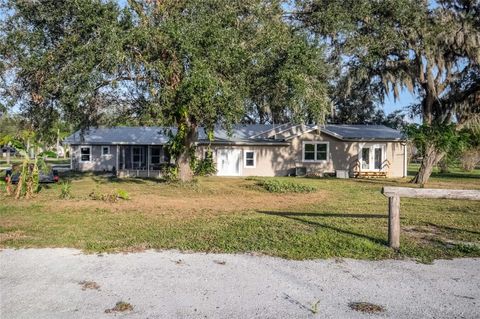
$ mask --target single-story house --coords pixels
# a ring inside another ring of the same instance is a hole
[[[255,124],[251,125],[237,125],[229,132],[219,127],[214,130],[214,138],[211,142],[201,128],[196,142],[198,158],[207,156],[209,148],[219,176],[269,176],[306,175],[322,175],[328,173],[353,176],[365,175],[395,177],[406,177],[407,165],[407,150],[405,137],[399,131],[380,125],[300,125],[286,124],[274,125]],[[71,169],[79,171],[116,171],[119,176],[161,176],[161,166],[171,162],[164,146],[168,140],[168,128],[158,127],[100,127],[90,129],[83,132],[77,131],[64,141],[71,147]]]

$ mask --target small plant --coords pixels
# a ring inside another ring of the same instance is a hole
[[[82,290],[92,289],[93,290],[99,290],[100,287],[96,282],[92,281],[82,281],[78,284],[82,286]]]
[[[115,307],[114,307],[110,309],[106,309],[105,312],[106,313],[122,312],[131,311],[133,310],[133,306],[129,303],[122,301],[120,301],[116,303]]]
[[[112,191],[108,193],[103,193],[99,191],[98,184],[95,189],[89,194],[89,197],[93,200],[100,200],[108,202],[116,202],[120,199],[127,200],[131,199],[127,191],[120,189]]]
[[[62,181],[60,192],[60,198],[63,199],[68,199],[72,198],[71,189],[71,183],[67,181],[63,182]]]
[[[312,192],[317,190],[314,186],[308,185],[287,181],[283,181],[272,179],[265,180],[261,180],[256,183],[269,192],[274,193],[291,193],[289,192],[298,193],[307,193]]]
[[[310,310],[313,314],[317,314],[318,312],[318,306],[320,302],[320,300],[318,300],[311,306]]]
[[[129,200],[130,198],[130,196],[127,191],[126,191],[122,189],[118,189],[117,192],[117,197],[124,200]]]

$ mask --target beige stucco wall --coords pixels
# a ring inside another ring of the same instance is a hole
[[[315,131],[301,135],[290,140],[290,145],[286,146],[235,146],[215,145],[211,147],[213,152],[214,162],[216,162],[218,149],[238,149],[242,150],[241,167],[240,176],[285,176],[293,173],[295,167],[306,167],[308,174],[314,174],[333,173],[337,170],[347,170],[352,172],[358,161],[358,152],[363,145],[374,144],[380,144],[385,145],[385,158],[391,165],[386,169],[388,177],[402,177],[404,173],[404,148],[400,142],[377,142],[373,143],[355,142],[345,142],[326,134]],[[329,146],[329,152],[327,161],[317,162],[307,162],[303,161],[303,142],[308,142],[310,141],[327,142]],[[244,167],[244,151],[255,151],[256,163],[255,168]],[[198,149],[198,156],[203,156],[206,147],[201,145]]]
[[[295,167],[306,167],[308,174],[333,173],[337,170],[347,170],[352,172],[358,160],[358,152],[363,145],[374,144],[385,144],[385,158],[391,166],[386,169],[388,177],[402,177],[404,173],[404,146],[399,142],[382,142],[368,143],[352,141],[346,142],[326,134],[313,131],[294,138],[288,141],[289,145],[283,146],[272,145],[252,146],[247,145],[239,146],[215,145],[211,147],[213,152],[214,162],[217,162],[217,152],[221,149],[237,149],[241,150],[240,176],[285,176],[294,173]],[[80,163],[80,146],[76,145],[72,147],[72,162],[74,170],[83,171],[110,171],[116,164],[117,149],[115,145],[110,146],[110,156],[101,156],[101,145],[92,145],[92,154],[91,161],[86,163]],[[328,161],[316,162],[303,162],[303,143],[308,141],[328,142]],[[244,166],[244,151],[255,151],[256,166],[253,168]],[[202,158],[207,146],[198,146],[197,151],[197,156]]]
[[[103,156],[101,155],[102,145],[84,145],[91,147],[91,162],[80,162],[80,147],[82,146],[76,145],[71,146],[72,166],[73,170],[80,171],[111,171],[114,166],[116,166],[116,161],[117,149],[116,145],[110,145],[110,155]]]

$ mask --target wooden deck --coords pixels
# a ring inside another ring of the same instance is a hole
[[[363,171],[358,172],[354,172],[353,176],[356,178],[382,178],[380,177],[386,178],[387,176],[387,172],[383,171]]]

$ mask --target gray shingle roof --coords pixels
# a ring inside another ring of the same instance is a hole
[[[393,129],[387,127],[383,125],[326,125],[320,129],[325,133],[333,135],[345,140],[404,140],[404,135],[400,131]]]
[[[91,128],[83,132],[83,138],[80,131],[75,132],[65,140],[65,143],[74,145],[83,144],[133,144],[152,145],[168,143],[168,131],[171,130],[174,134],[177,129],[166,127],[100,127],[98,128]],[[402,140],[403,136],[401,132],[386,127],[381,125],[327,125],[319,127],[322,132],[344,140]],[[248,125],[235,125],[230,135],[227,130],[220,127],[214,129],[215,143],[249,143],[253,144],[260,143],[281,143],[284,141],[269,139],[264,133],[273,130],[279,125],[255,124]],[[208,140],[204,130],[200,128],[198,140],[201,142]],[[311,125],[310,128],[314,129],[316,126]]]
[[[65,142],[72,145],[81,144],[141,144],[146,145],[165,144],[169,140],[167,132],[168,128],[160,127],[113,127],[109,128],[105,127],[101,127],[97,128],[91,128],[83,132],[83,138],[80,130],[66,138]]]

